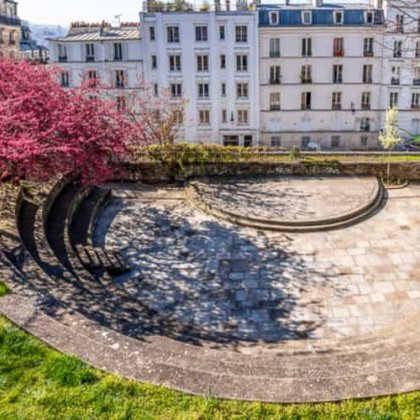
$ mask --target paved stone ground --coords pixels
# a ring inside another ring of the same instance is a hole
[[[277,219],[285,221],[295,221],[318,220],[345,215],[369,203],[377,189],[377,179],[372,177],[317,177],[271,177],[266,179],[256,178],[249,178],[222,180],[212,180],[196,183],[199,193],[203,199],[215,206],[239,214],[266,219]]]
[[[149,307],[179,324],[197,328],[210,338],[229,337],[233,340],[273,341],[308,338],[313,339],[342,337],[374,332],[410,317],[420,310],[420,217],[418,211],[420,204],[420,186],[412,186],[406,189],[391,191],[385,207],[375,216],[361,224],[340,231],[289,235],[256,231],[220,222],[193,209],[183,199],[182,191],[150,191],[120,190],[112,204],[104,210],[98,222],[94,240],[99,245],[115,246],[121,248],[133,267],[133,271],[116,279],[127,291]],[[298,188],[305,188],[300,179]],[[308,182],[308,188],[311,192],[313,184]],[[343,188],[341,197],[347,193]]]

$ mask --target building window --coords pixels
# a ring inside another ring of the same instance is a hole
[[[154,83],[153,88],[154,96],[157,97],[159,96],[159,87],[157,83]]]
[[[398,15],[400,14],[396,15],[396,31],[402,33],[404,32],[404,15]]]
[[[343,81],[342,75],[343,71],[343,66],[341,65],[333,65],[333,83],[342,83]]]
[[[302,92],[301,95],[301,109],[304,110],[310,110],[311,108],[311,92]]]
[[[66,62],[68,61],[67,50],[67,46],[62,44],[58,44],[58,61],[61,62]]]
[[[416,58],[420,58],[420,41],[417,41],[416,44],[416,49],[415,56]]]
[[[123,47],[121,43],[115,43],[114,45],[113,43],[114,57],[114,61],[122,61],[123,59]]]
[[[270,111],[276,111],[280,110],[280,92],[272,92],[274,93],[270,93]]]
[[[395,58],[401,58],[402,56],[402,48],[403,42],[401,41],[396,41],[398,40],[394,41],[393,56]]]
[[[60,83],[62,87],[66,87],[66,88],[70,86],[70,77],[69,72],[62,72],[60,76]]]
[[[199,83],[198,86],[198,97],[201,98],[209,98],[209,84],[207,83]]]
[[[309,144],[311,140],[309,136],[302,136],[301,139],[301,145],[302,149],[307,149],[309,146]]]
[[[305,84],[310,83],[312,83],[312,66],[310,65],[303,65],[301,68],[301,83]]]
[[[270,143],[271,147],[276,148],[280,148],[281,146],[281,137],[279,136],[271,136]]]
[[[371,106],[371,93],[369,92],[364,92],[362,93],[361,102],[361,108],[364,110],[370,110]]]
[[[373,49],[373,45],[374,39],[372,38],[365,38],[364,41],[364,56],[367,57],[372,57],[374,54]]]
[[[178,26],[170,26],[168,27],[167,28],[167,42],[170,43],[180,43],[179,28]]]
[[[334,11],[334,23],[338,25],[339,25],[343,24],[344,16],[344,12],[340,11],[336,11],[335,13]]]
[[[95,61],[95,48],[94,44],[90,43],[85,45],[86,53],[86,62],[91,62]]]
[[[156,55],[152,55],[151,58],[151,66],[152,70],[156,70],[157,68],[157,57]]]
[[[171,97],[173,98],[177,98],[182,97],[182,84],[180,83],[171,83],[170,86]]]
[[[247,26],[242,26],[236,26],[235,29],[235,35],[236,43],[246,43],[248,39],[247,34]]]
[[[344,47],[343,49],[344,40],[341,36],[340,38],[334,38],[333,43],[333,55],[336,57],[340,57],[344,56]]]
[[[391,84],[394,85],[399,85],[400,83],[400,67],[398,66],[393,66],[391,70]]]
[[[369,24],[373,24],[374,22],[374,13],[372,12],[366,12],[366,23]]]
[[[303,11],[302,14],[302,20],[303,24],[311,24],[312,22],[312,13],[309,11]]]
[[[115,73],[115,84],[116,88],[125,88],[125,74],[123,70],[116,70]]]
[[[248,83],[237,83],[237,99],[248,99]]]
[[[244,125],[248,124],[248,110],[242,109],[241,109],[237,111],[237,117],[238,125]]]
[[[223,53],[221,56],[220,54],[220,68],[222,69],[226,69],[226,57]]]
[[[199,110],[199,124],[202,125],[210,125],[210,111],[208,110]]]
[[[207,26],[196,26],[195,29],[195,33],[196,41],[199,42],[203,42],[208,41],[208,30]]]
[[[222,96],[226,96],[226,83],[222,83],[221,86],[221,94]]]
[[[178,55],[169,55],[169,71],[172,72],[180,72],[181,70],[181,56],[177,54]]]
[[[269,17],[270,17],[269,21],[270,19],[270,25],[277,25],[278,23],[278,16],[279,18],[278,12],[270,12]]]
[[[342,107],[341,103],[342,93],[340,92],[333,92],[332,95],[332,109],[335,110],[341,110]]]
[[[302,56],[307,57],[312,56],[312,39],[310,38],[303,38],[302,41]]]
[[[126,100],[125,96],[118,96],[116,100],[116,106],[118,111],[124,111],[126,108]]]
[[[389,104],[390,108],[397,107],[398,107],[398,92],[392,92],[390,93],[390,97]]]
[[[420,93],[413,93],[412,96],[411,108],[414,109],[420,109]]]
[[[340,136],[336,135],[332,136],[331,137],[331,148],[336,149],[340,147],[340,140],[341,140]]]
[[[366,148],[368,145],[368,137],[366,136],[361,136],[360,141],[361,147]]]
[[[219,29],[219,39],[221,40],[225,40],[225,26],[220,26]]]
[[[269,57],[271,58],[275,58],[280,57],[280,38],[270,38],[269,43]]]
[[[89,86],[95,88],[97,85],[97,74],[96,70],[89,70],[87,74],[88,79],[89,83]]]
[[[365,118],[361,118],[360,123],[360,130],[363,131],[370,131],[370,118],[364,117]]]
[[[150,28],[149,26],[149,37],[150,41],[155,41],[155,27],[151,26]]]
[[[209,59],[208,55],[197,55],[197,71],[200,72],[205,72],[209,70]]]
[[[243,146],[246,147],[252,147],[253,143],[253,136],[251,135],[245,135],[244,137]]]
[[[414,70],[413,84],[416,85],[420,85],[420,67],[415,67]]]
[[[248,56],[246,55],[237,55],[236,58],[237,67],[237,71],[241,71],[244,72],[248,71]]]
[[[281,82],[280,66],[276,65],[274,66],[270,66],[270,84],[280,84]]]
[[[227,123],[227,111],[226,109],[222,109],[222,123]]]
[[[363,68],[363,83],[369,84],[373,83],[372,82],[373,65],[364,65]]]

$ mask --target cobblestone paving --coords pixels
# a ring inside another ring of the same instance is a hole
[[[315,220],[341,216],[361,207],[369,202],[377,189],[377,180],[372,177],[332,177],[326,178],[286,177],[262,179],[249,178],[220,181],[214,180],[196,183],[200,195],[211,204],[228,211],[253,217],[294,221]]]
[[[239,340],[257,340],[272,341],[301,338],[328,338],[368,333],[383,328],[420,311],[420,186],[412,186],[402,190],[391,191],[386,205],[378,214],[361,224],[340,231],[289,235],[257,231],[220,222],[193,209],[182,197],[182,191],[137,192],[132,190],[120,190],[117,197],[103,212],[96,227],[95,242],[99,245],[115,246],[121,248],[133,267],[132,271],[116,280],[130,293],[147,305],[180,324],[198,328],[210,337],[228,337]],[[346,196],[347,190],[342,188],[340,197]],[[313,183],[308,183],[308,188],[311,192]],[[333,205],[327,199],[327,206]],[[361,189],[366,187],[361,181]]]

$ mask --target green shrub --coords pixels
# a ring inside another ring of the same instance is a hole
[[[301,153],[300,149],[297,145],[293,145],[289,153],[289,158],[292,160],[297,160],[301,158]]]
[[[8,292],[9,294],[9,290],[5,283],[2,281],[0,281],[0,297],[5,296]]]

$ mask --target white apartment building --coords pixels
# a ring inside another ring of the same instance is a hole
[[[115,97],[118,105],[123,106],[130,91],[140,91],[143,68],[139,27],[137,23],[122,23],[118,28],[104,22],[99,24],[73,23],[67,36],[59,38],[50,39],[50,48],[51,62],[61,68],[60,80],[63,87],[77,87],[88,79],[104,88],[110,96]]]
[[[76,86],[86,77],[97,78],[109,86],[108,90],[121,102],[131,89],[139,89],[140,78],[156,96],[164,89],[168,89],[174,101],[185,101],[185,112],[178,139],[196,143],[213,143],[244,146],[259,145],[282,147],[317,145],[320,149],[373,149],[379,147],[378,136],[384,125],[386,110],[393,104],[400,109],[399,122],[402,134],[407,138],[420,133],[420,44],[419,4],[417,0],[404,0],[402,8],[393,0],[391,8],[386,0],[372,0],[368,3],[324,4],[319,0],[303,4],[289,3],[264,5],[260,4],[249,5],[243,0],[231,5],[230,0],[223,4],[218,0],[211,6],[205,4],[200,7],[181,2],[176,6],[149,0],[140,14],[140,27],[131,25],[113,28],[108,25],[74,24],[66,37],[51,40],[51,61],[62,68],[62,84],[69,87]],[[407,2],[412,3],[412,8],[407,9]]]
[[[364,5],[325,5],[319,0],[312,4],[302,5],[260,6],[259,11],[259,53],[261,132],[261,143],[265,145],[290,147],[294,145],[305,147],[312,141],[322,148],[377,148],[381,117],[382,51],[382,41],[384,25],[383,11]]]
[[[144,64],[144,79],[146,84],[157,91],[162,88],[169,88],[175,101],[180,95],[187,100],[183,126],[179,137],[189,142],[252,146],[258,143],[259,124],[258,91],[257,13],[246,10],[222,10],[219,5],[218,10],[210,11],[158,12],[148,11],[140,13],[140,23],[142,43],[142,56]]]
[[[385,12],[387,25],[384,42],[384,51],[383,74],[384,80],[382,102],[382,109],[395,105],[399,110],[399,126],[403,135],[408,136],[414,134],[420,134],[420,3],[416,0],[392,0],[390,8],[388,2],[385,3]],[[386,120],[384,112],[381,119],[382,126]]]

